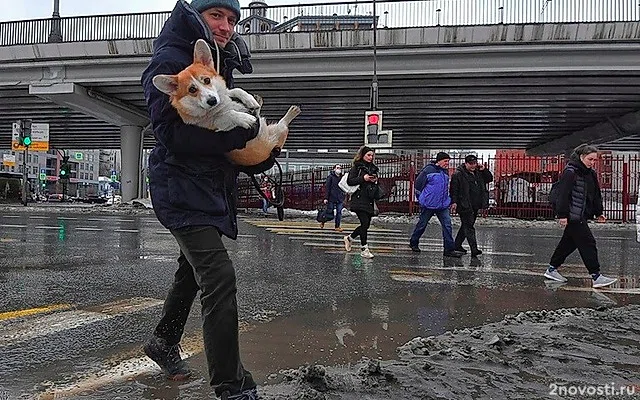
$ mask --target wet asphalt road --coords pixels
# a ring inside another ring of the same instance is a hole
[[[569,307],[640,303],[640,254],[634,231],[595,231],[604,272],[622,279],[613,290],[594,292],[577,254],[572,255],[563,271],[570,283],[560,288],[546,286],[541,275],[561,234],[561,230],[478,227],[478,239],[484,253],[479,264],[466,256],[459,260],[442,258],[440,227],[431,225],[422,239],[422,254],[411,253],[406,244],[412,225],[374,224],[376,229],[370,233],[370,245],[377,258],[363,261],[355,249],[348,255],[341,246],[342,235],[326,227],[322,232],[312,220],[279,221],[259,216],[243,216],[238,241],[225,241],[237,270],[242,355],[245,364],[261,384],[277,381],[277,371],[315,362],[332,365],[353,363],[364,356],[394,359],[396,347],[414,337],[436,335],[452,329],[482,324],[520,311]],[[201,342],[199,306],[194,306],[185,333],[183,347],[195,372],[193,380],[181,383],[169,383],[141,352],[140,346],[151,333],[160,314],[162,301],[175,273],[178,249],[171,235],[161,227],[152,214],[114,215],[79,213],[71,209],[67,212],[42,212],[29,215],[3,211],[0,220],[0,338],[0,399],[54,398],[91,399],[193,399],[214,398],[206,382],[206,369]],[[353,227],[347,219],[345,228]]]

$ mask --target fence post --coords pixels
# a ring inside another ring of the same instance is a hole
[[[311,171],[311,197],[310,195],[311,201],[311,205],[310,210],[314,210],[315,206],[314,207],[315,201],[315,172],[313,168]]]
[[[627,222],[627,211],[629,207],[630,197],[630,187],[629,182],[630,178],[629,173],[629,166],[627,162],[623,162],[623,169],[622,192],[622,222],[625,223]]]
[[[414,194],[413,196],[414,191],[415,169],[415,160],[414,156],[411,156],[410,160],[409,177],[409,216],[413,216],[414,200]]]

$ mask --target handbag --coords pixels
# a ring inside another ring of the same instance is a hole
[[[352,194],[354,193],[358,190],[360,185],[353,185],[355,186],[348,185],[347,181],[349,173],[345,173],[338,183],[339,188],[344,192],[347,194]]]
[[[334,213],[333,209],[329,210],[325,209],[327,208],[319,208],[317,213],[316,220],[321,223],[324,223],[330,221],[334,219]]]

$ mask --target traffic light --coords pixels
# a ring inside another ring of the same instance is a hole
[[[70,178],[71,172],[71,166],[68,161],[69,157],[68,156],[64,156],[62,162],[59,173],[59,179],[62,180],[67,180]]]
[[[19,138],[18,140],[20,144],[26,147],[30,146],[32,143],[32,139],[31,135],[32,129],[32,119],[20,120],[20,127]]]
[[[365,144],[376,144],[380,141],[378,136],[382,128],[382,111],[365,111]]]

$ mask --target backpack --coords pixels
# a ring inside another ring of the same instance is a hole
[[[559,184],[560,179],[559,177],[558,181],[554,182],[551,187],[548,198],[550,205],[551,205],[554,212],[555,214],[557,211],[557,204],[559,199],[558,197],[559,188],[558,190]],[[576,169],[576,168],[570,165],[567,165],[563,171],[569,170],[575,173]]]
[[[347,184],[347,181],[349,173],[345,173],[338,183],[339,188],[347,194],[352,194],[356,192],[359,188],[359,185],[351,186]]]

